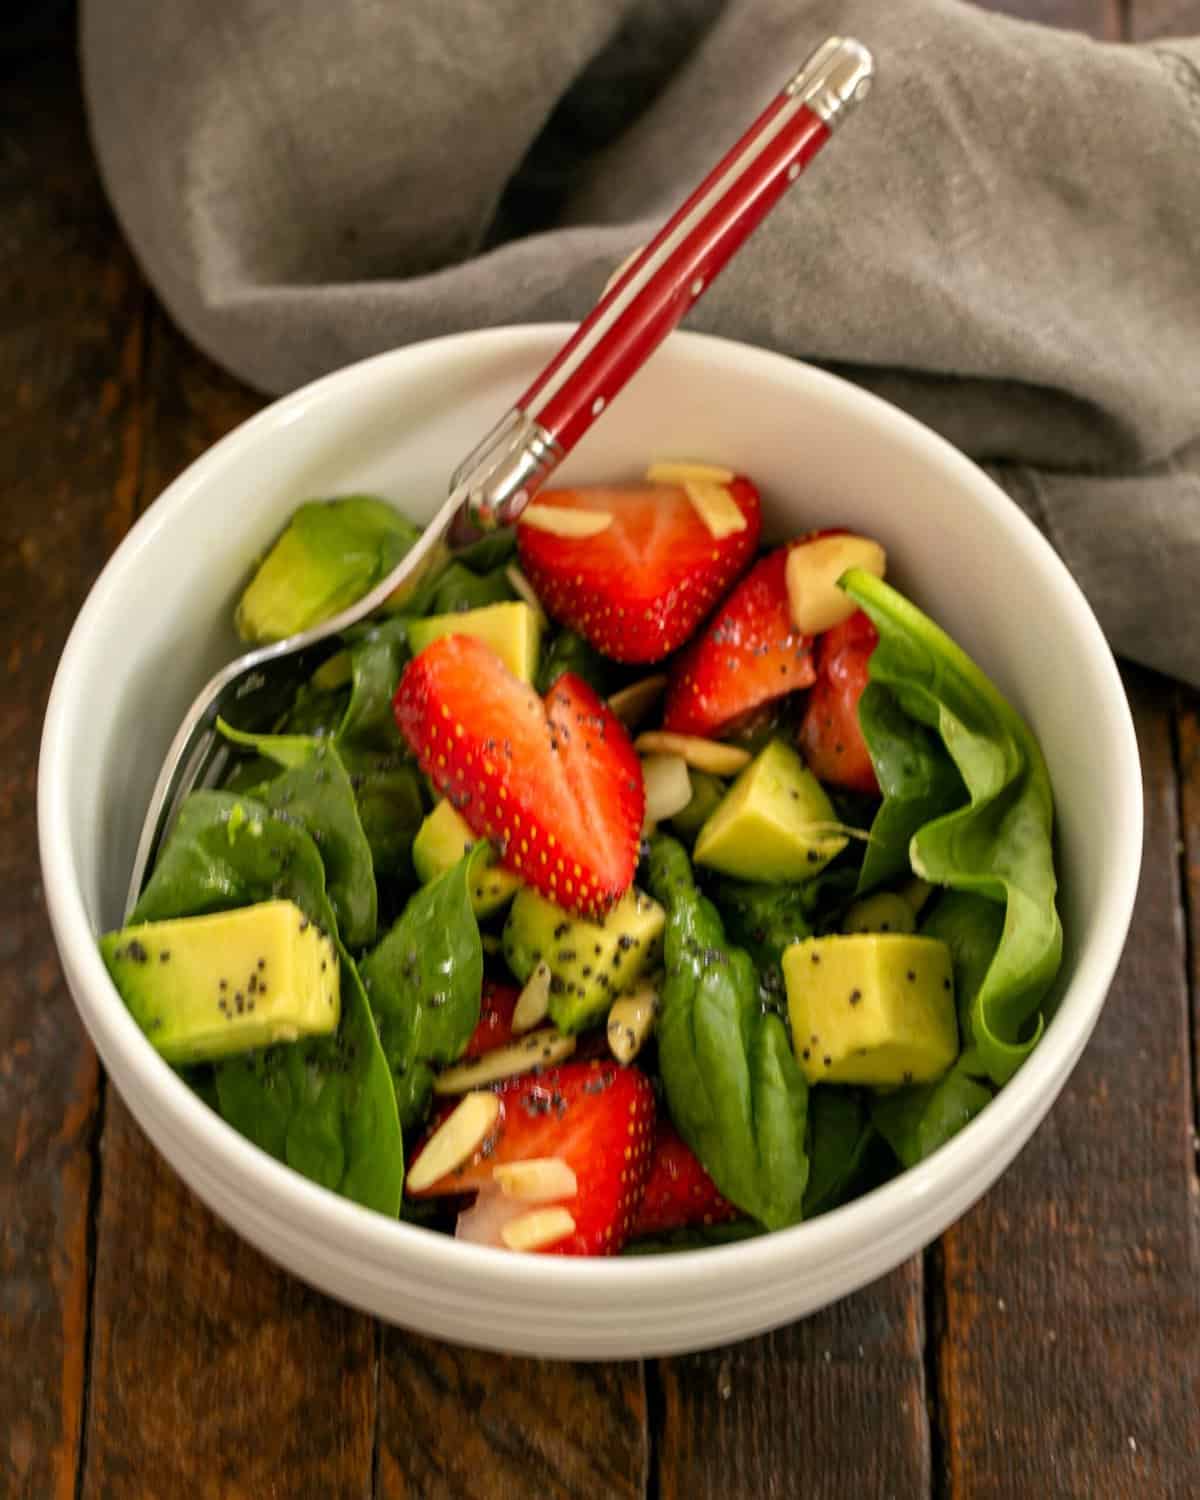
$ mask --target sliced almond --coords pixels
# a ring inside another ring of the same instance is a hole
[[[464,1164],[481,1145],[499,1117],[500,1101],[495,1094],[488,1092],[468,1093],[431,1137],[409,1172],[407,1186],[411,1192],[421,1192]]]
[[[582,539],[598,534],[609,527],[613,520],[612,513],[570,508],[534,503],[525,507],[520,517],[520,524],[567,539]]]
[[[608,700],[608,707],[628,727],[635,727],[656,704],[665,690],[668,680],[666,674],[656,674],[640,680],[613,694]]]
[[[573,1053],[576,1044],[574,1036],[564,1036],[551,1026],[530,1033],[517,1041],[446,1069],[435,1078],[433,1088],[436,1094],[456,1094],[529,1071],[536,1066],[543,1066],[562,1061]]]
[[[500,1231],[502,1241],[510,1249],[521,1251],[534,1251],[552,1244],[575,1231],[575,1220],[564,1207],[537,1209],[512,1219]]]
[[[648,824],[665,821],[683,810],[691,800],[692,788],[687,766],[682,756],[675,754],[653,754],[642,759],[642,767],[645,792],[645,819]]]
[[[816,538],[793,548],[788,555],[786,566],[786,585],[792,622],[803,635],[815,635],[841,623],[857,610],[857,604],[837,586],[838,579],[850,568],[860,568],[876,577],[885,577],[886,554],[880,543],[849,532]]]
[[[505,570],[507,580],[520,599],[527,604],[541,621],[545,622],[547,618],[545,611],[531,583],[521,569],[515,564],[509,564]]]
[[[544,1203],[572,1197],[577,1193],[578,1185],[576,1175],[569,1165],[559,1157],[534,1158],[498,1165],[493,1170],[493,1177],[505,1196],[525,1202]]]
[[[678,755],[691,767],[719,777],[732,776],[744,768],[752,758],[749,752],[743,748],[699,737],[660,731],[646,731],[634,741],[636,750],[644,754]]]
[[[520,993],[512,1017],[512,1031],[517,1034],[527,1032],[544,1020],[548,1012],[552,974],[548,966],[543,959],[536,966]]]
[[[628,993],[620,996],[613,1002],[608,1015],[606,1033],[610,1049],[615,1059],[622,1064],[629,1064],[637,1055],[653,1028],[659,1005],[658,987],[650,983],[644,983]]]
[[[702,480],[687,480],[682,486],[691,504],[714,539],[719,540],[746,529],[748,522],[725,485]]]
[[[734,472],[724,467],[691,461],[658,461],[650,465],[645,473],[646,481],[653,483],[667,483],[684,485],[688,482],[696,482],[726,485],[735,478]]]

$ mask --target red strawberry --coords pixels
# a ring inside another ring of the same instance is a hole
[[[611,1061],[571,1062],[496,1085],[501,1114],[488,1136],[467,1162],[415,1196],[435,1196],[479,1190],[480,1197],[462,1237],[499,1244],[499,1229],[515,1216],[554,1204],[501,1197],[493,1172],[496,1166],[535,1159],[558,1158],[575,1174],[576,1192],[554,1201],[571,1215],[575,1229],[565,1237],[545,1246],[545,1253],[572,1255],[610,1254],[620,1250],[632,1229],[650,1164],[655,1105],[651,1081],[636,1067],[621,1067]],[[423,1148],[418,1148],[409,1167],[413,1171]]]
[[[633,1236],[651,1235],[696,1225],[726,1222],[739,1216],[739,1210],[722,1196],[703,1166],[667,1120],[659,1118],[649,1174],[632,1232]]]
[[[512,1019],[520,991],[516,987],[484,979],[482,989],[479,1021],[461,1056],[463,1060],[478,1057],[505,1045],[513,1039]]]
[[[629,888],[635,871],[645,798],[640,762],[624,727],[589,686],[572,674],[563,674],[541,701],[532,688],[512,675],[491,648],[474,637],[447,636],[434,641],[406,666],[392,703],[397,723],[423,770],[450,799],[475,834],[496,844],[502,864],[555,903],[583,914],[602,914]]]
[[[878,795],[879,790],[872,763],[859,723],[857,705],[868,680],[870,658],[879,637],[867,615],[860,610],[819,637],[817,679],[811,691],[797,739],[810,769],[821,782]]]
[[[611,513],[612,523],[601,532],[582,538],[564,538],[523,523],[516,528],[521,565],[548,612],[589,640],[602,653],[624,663],[657,663],[685,642],[753,556],[762,526],[759,493],[748,480],[738,477],[726,486],[747,523],[744,529],[716,541],[681,486],[661,484],[551,491],[538,495],[538,506]]]
[[[785,577],[788,546],[771,551],[748,572],[717,611],[701,637],[681,657],[672,671],[665,704],[664,727],[667,731],[713,737],[752,710],[794,690],[810,686],[814,678],[811,637],[798,633],[791,620]]]

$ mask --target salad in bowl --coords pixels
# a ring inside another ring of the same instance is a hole
[[[312,1181],[367,1208],[498,1249],[559,1256],[631,1254],[723,1243],[793,1226],[844,1204],[930,1157],[992,1101],[1038,1044],[1061,955],[1050,777],[1032,730],[966,652],[890,581],[885,546],[827,514],[818,528],[764,541],[755,477],[708,463],[656,459],[639,481],[545,491],[514,528],[459,553],[402,606],[357,629],[316,671],[277,724],[222,727],[229,751],[219,783],[187,798],[128,923],[99,939],[108,973],[144,1036],[198,1095],[249,1141]],[[383,578],[419,533],[387,499],[360,493],[300,504],[236,603],[237,631],[249,643],[281,639],[332,615]]]

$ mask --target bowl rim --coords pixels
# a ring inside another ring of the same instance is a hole
[[[70,684],[92,622],[136,568],[143,548],[225,464],[325,403],[336,404],[371,386],[384,370],[432,355],[474,354],[490,345],[518,354],[543,355],[573,329],[569,323],[543,323],[476,330],[420,341],[340,368],[275,401],[223,437],[177,476],[142,515],[109,559],[79,611],[56,670],[40,743],[37,795],[38,829],[45,898],[55,938],[80,1013],[110,1073],[122,1072],[160,1127],[190,1140],[215,1174],[292,1226],[301,1225],[379,1265],[404,1265],[435,1283],[469,1276],[499,1292],[554,1294],[603,1287],[635,1296],[661,1291],[664,1263],[684,1294],[735,1267],[746,1276],[823,1264],[874,1242],[898,1240],[958,1183],[982,1180],[976,1198],[994,1182],[993,1162],[1007,1163],[1040,1122],[1075,1064],[1100,1014],[1132,917],[1142,853],[1143,822],[1140,763],[1132,717],[1110,648],[1082,592],[1046,538],[983,470],[920,421],[841,377],[785,355],[712,335],[676,331],[665,344],[682,358],[735,367],[750,363],[790,383],[801,400],[807,386],[930,455],[1057,574],[1071,615],[1113,711],[1110,726],[1128,794],[1118,808],[1119,836],[1134,856],[1107,874],[1095,915],[1097,937],[1084,953],[1041,1040],[1019,1072],[974,1120],[934,1155],[860,1198],[806,1222],[733,1244],[640,1257],[523,1256],[472,1244],[377,1213],[319,1186],[250,1143],[198,1098],[154,1050],[125,1008],[104,966],[74,873],[68,812]]]

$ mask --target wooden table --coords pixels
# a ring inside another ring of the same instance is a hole
[[[5,1496],[624,1497],[1012,1497],[1200,1496],[1200,1323],[1194,1072],[1200,943],[1200,698],[1144,671],[1127,671],[1146,774],[1147,853],[1133,932],[1105,1015],[1068,1089],[1013,1169],[943,1240],[871,1288],[802,1323],[721,1352],[642,1363],[564,1366],[463,1351],[385,1327],[329,1301],[274,1268],[217,1222],[151,1150],[101,1075],[61,977],[43,908],[35,841],[35,766],[41,718],[60,647],[90,584],[135,517],[176,473],[262,402],[194,352],[168,324],[130,259],[102,197],[85,137],[69,35],[58,46],[0,60],[0,549],[0,1319],[0,1488]],[[1113,38],[1200,31],[1200,3],[1051,0],[1006,8]]]

